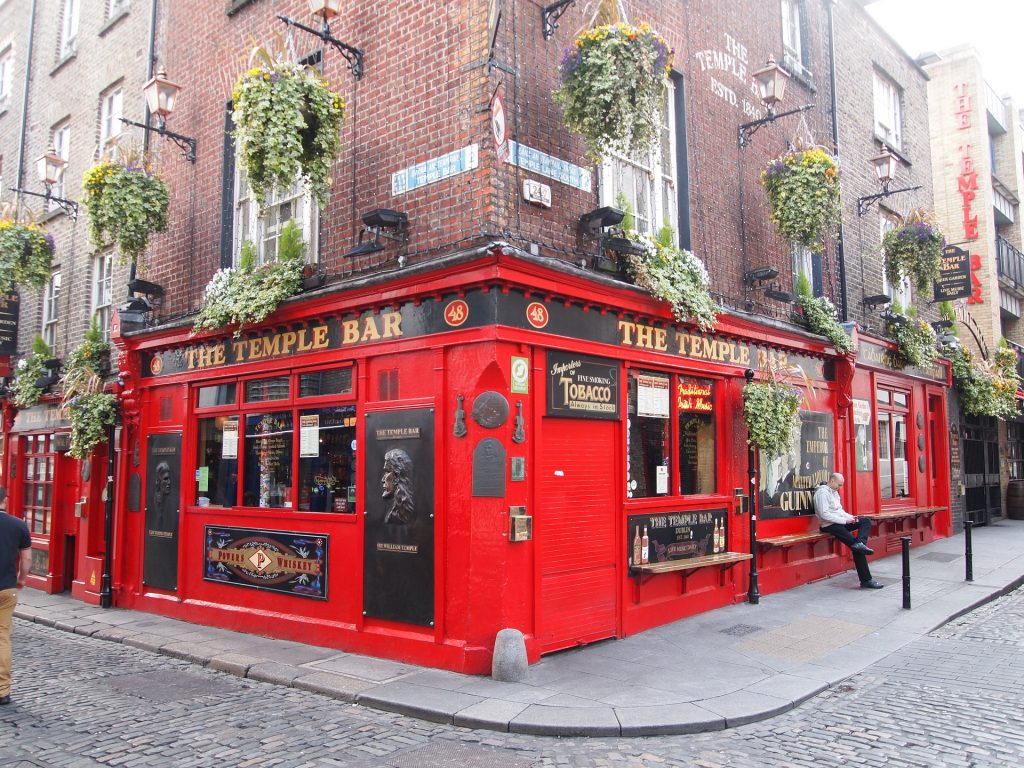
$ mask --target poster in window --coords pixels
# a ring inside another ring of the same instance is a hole
[[[307,414],[305,415],[300,415],[300,457],[319,457],[320,453],[319,428],[319,414]]]
[[[824,412],[800,411],[801,426],[795,431],[793,442],[788,450],[782,455],[770,460],[761,454],[760,461],[760,518],[773,519],[814,515],[813,494],[818,485],[827,481],[834,469],[834,447],[832,414]]]
[[[855,460],[857,472],[870,472],[873,468],[872,462],[874,449],[873,444],[873,432],[871,428],[871,401],[864,399],[853,399],[852,403],[853,409],[853,418],[855,445]]]
[[[238,441],[239,423],[237,419],[233,418],[224,421],[222,429],[222,459],[237,459],[238,455]]]
[[[181,433],[149,435],[147,439],[146,490],[143,580],[147,586],[176,591],[178,566],[178,532],[180,512],[180,489]]]
[[[640,374],[636,376],[637,384],[637,415],[641,417],[668,418],[670,401],[669,394],[669,377],[663,377]]]
[[[432,627],[434,617],[434,409],[421,408],[366,414],[365,501],[363,607],[366,616]]]

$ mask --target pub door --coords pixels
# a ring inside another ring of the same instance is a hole
[[[967,519],[976,525],[986,525],[1001,514],[1000,460],[997,429],[993,417],[979,417],[972,419],[966,418],[963,425],[963,465],[965,492],[965,512]]]
[[[617,572],[625,553],[616,547],[618,512],[621,506],[618,478],[622,476],[621,468],[616,465],[619,423],[615,421],[549,418],[543,420],[539,459],[537,508],[534,518],[539,573],[537,634],[542,654],[618,635]]]

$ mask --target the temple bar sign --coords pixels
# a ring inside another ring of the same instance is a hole
[[[953,245],[948,245],[943,248],[940,273],[934,284],[934,301],[947,301],[970,297],[972,293],[970,263],[970,252]]]

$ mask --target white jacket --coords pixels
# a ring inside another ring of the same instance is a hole
[[[854,522],[856,518],[847,513],[842,507],[840,497],[837,491],[826,484],[818,487],[814,494],[814,504],[815,512],[822,525],[838,523],[843,524]]]

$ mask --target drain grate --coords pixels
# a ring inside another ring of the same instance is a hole
[[[726,634],[732,636],[740,637],[752,634],[756,632],[762,631],[763,628],[758,626],[746,624],[737,624],[719,631],[723,634]]]
[[[948,563],[960,559],[963,555],[956,553],[929,552],[918,556],[918,560],[941,562]]]

